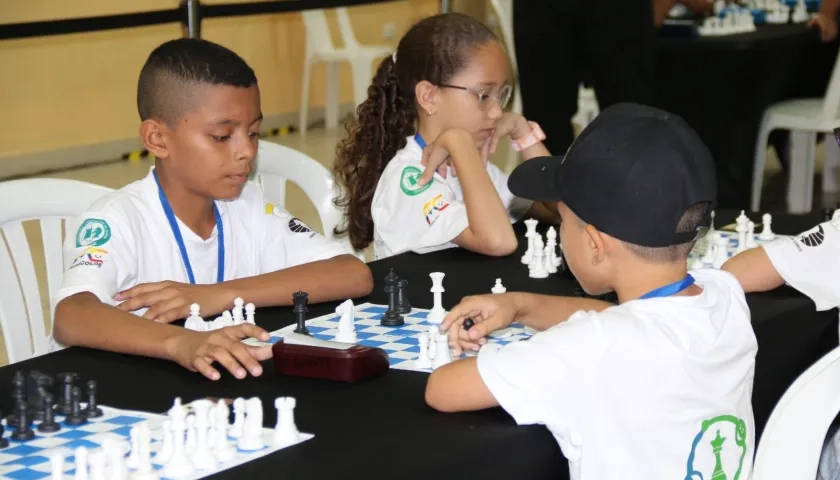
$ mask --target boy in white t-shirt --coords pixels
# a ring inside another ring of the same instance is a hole
[[[550,223],[560,220],[552,207],[513,196],[507,187],[507,175],[486,159],[507,136],[524,159],[550,154],[541,143],[545,136],[540,128],[517,113],[503,111],[511,97],[509,58],[502,43],[488,27],[472,17],[456,12],[429,17],[414,25],[400,41],[395,54],[381,62],[356,121],[349,129],[349,136],[339,145],[334,172],[343,194],[338,204],[347,210],[346,230],[354,247],[361,250],[373,243],[375,260],[407,252],[424,253],[458,246],[484,255],[501,256],[512,253],[518,244],[511,224],[528,215]]]
[[[707,232],[716,196],[715,170],[711,156],[699,137],[679,118],[656,109],[633,104],[619,104],[605,109],[581,134],[564,157],[531,159],[514,170],[508,185],[516,195],[557,204],[562,219],[560,235],[567,264],[587,293],[595,295],[616,291],[618,306],[597,300],[517,293],[469,297],[451,311],[442,324],[458,356],[463,349],[478,350],[477,357],[458,360],[433,371],[428,381],[425,400],[440,411],[473,410],[501,405],[519,424],[546,424],[569,461],[571,478],[587,480],[655,478],[749,478],[754,448],[754,427],[751,400],[756,344],[743,291],[731,274],[715,270],[686,271],[687,256],[695,240]],[[541,331],[528,340],[501,346],[486,343],[485,335],[516,321]],[[465,319],[472,319],[475,324],[465,330]]]
[[[148,176],[100,199],[69,226],[64,251],[66,269],[55,312],[54,345],[74,345],[169,359],[215,380],[221,377],[213,362],[240,378],[262,374],[258,361],[271,357],[270,347],[256,348],[241,343],[247,336],[267,340],[267,331],[247,323],[211,332],[197,332],[168,324],[189,316],[191,303],[200,304],[200,315],[208,321],[232,306],[235,298],[260,306],[292,304],[294,291],[308,291],[310,301],[317,302],[364,296],[372,290],[370,269],[339,244],[326,240],[281,208],[265,201],[261,188],[248,180],[256,156],[261,119],[260,92],[253,71],[238,55],[223,47],[203,40],[181,39],[164,43],[152,52],[140,74],[137,97],[141,139],[157,161]]]
[[[823,222],[793,238],[782,237],[771,243],[740,253],[723,264],[722,269],[731,273],[738,279],[746,292],[759,292],[772,290],[785,284],[789,285],[812,299],[818,312],[840,307],[840,210],[835,210],[832,220]],[[818,480],[840,480],[840,434],[834,433],[826,443],[820,463]]]

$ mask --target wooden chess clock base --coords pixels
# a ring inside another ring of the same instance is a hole
[[[384,375],[389,369],[389,360],[386,352],[382,349],[322,340],[304,334],[290,333],[282,340],[274,344],[272,348],[275,371],[284,375],[324,379],[351,383]]]

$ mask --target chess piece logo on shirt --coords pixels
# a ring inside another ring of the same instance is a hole
[[[795,239],[797,244],[801,244],[808,247],[816,247],[822,244],[825,238],[825,233],[823,229],[822,225],[818,225],[818,226],[808,231],[801,234]]]
[[[449,205],[443,198],[443,194],[438,194],[424,204],[423,209],[423,213],[427,223],[430,227],[440,215],[442,211],[446,209]]]
[[[747,437],[746,424],[742,419],[729,415],[722,415],[702,422],[700,431],[693,440],[687,462],[686,480],[698,480],[702,479],[717,480],[728,479],[732,480],[740,478],[745,460],[752,461],[746,458],[747,450]]]
[[[291,218],[288,223],[288,226],[291,231],[297,233],[310,233],[314,234],[313,230],[300,220],[296,218]]]
[[[412,166],[406,166],[403,170],[400,177],[400,187],[403,193],[410,196],[415,196],[427,190],[432,184],[434,180],[430,180],[426,185],[419,185],[419,180],[423,173],[419,168]]]
[[[71,269],[81,266],[88,266],[97,268],[101,268],[104,262],[105,257],[108,253],[107,250],[96,247],[87,247],[82,254],[75,258],[70,268]]]
[[[79,228],[76,235],[76,247],[98,247],[107,243],[111,236],[111,231],[110,227],[106,221],[98,218],[89,218],[84,221]]]

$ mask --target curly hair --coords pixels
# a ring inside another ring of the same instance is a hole
[[[347,136],[338,145],[333,172],[341,193],[334,203],[346,213],[346,225],[334,229],[337,235],[347,233],[354,248],[361,251],[372,242],[374,229],[371,208],[373,198],[380,176],[397,151],[405,147],[407,137],[415,132],[418,112],[415,96],[415,86],[424,79],[434,85],[445,84],[468,65],[475,51],[489,42],[498,40],[495,34],[478,20],[463,14],[449,13],[429,17],[414,25],[401,39],[397,48],[396,57],[387,57],[380,64],[368,90],[368,98],[357,108],[357,120],[347,125]]]

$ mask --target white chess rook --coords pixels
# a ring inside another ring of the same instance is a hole
[[[431,291],[434,295],[434,306],[427,316],[427,320],[429,323],[438,324],[442,323],[443,319],[445,318],[446,312],[442,306],[442,293],[445,291],[442,284],[445,274],[441,272],[434,272],[430,274],[433,284]]]
[[[285,446],[293,444],[299,441],[300,435],[295,423],[294,416],[294,410],[296,407],[296,400],[292,397],[280,397],[275,400],[275,407],[277,410],[277,422],[273,436],[273,446],[278,447]]]

